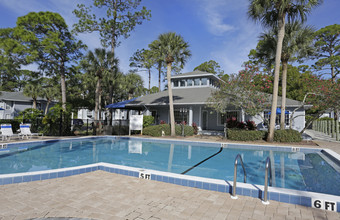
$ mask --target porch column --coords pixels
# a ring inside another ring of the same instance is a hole
[[[192,106],[190,106],[189,110],[189,114],[188,125],[191,126],[192,126],[193,120],[193,113]]]
[[[244,122],[245,120],[245,115],[243,109],[241,109],[241,121]]]
[[[198,124],[199,130],[202,130],[202,123],[201,125],[202,121],[202,108],[200,105],[199,110],[199,126]]]

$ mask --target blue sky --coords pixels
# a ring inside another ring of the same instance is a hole
[[[129,59],[136,50],[145,48],[162,33],[172,31],[183,36],[184,40],[189,43],[192,56],[188,61],[182,72],[192,71],[197,66],[205,61],[214,60],[218,62],[227,74],[238,72],[242,67],[242,63],[247,60],[247,56],[250,50],[256,47],[259,34],[264,30],[261,26],[255,23],[246,16],[249,0],[143,0],[142,4],[151,10],[152,16],[151,21],[146,21],[141,25],[136,27],[129,39],[121,39],[122,43],[116,50],[116,54],[120,60],[120,67],[123,72],[127,73],[129,69]],[[34,11],[51,11],[59,13],[63,16],[70,28],[78,20],[72,13],[78,2],[88,5],[93,1],[90,0],[0,0],[0,28],[14,27],[17,17],[25,15],[29,12]],[[323,4],[312,11],[312,13],[308,18],[307,24],[313,25],[318,29],[322,27],[340,22],[340,14],[338,11],[340,7],[340,0],[324,0]],[[88,45],[89,49],[93,49],[97,47],[101,47],[98,34],[82,34],[77,37]],[[157,86],[157,71],[154,69],[151,82],[151,86]],[[141,72],[146,88],[148,83],[146,72]]]

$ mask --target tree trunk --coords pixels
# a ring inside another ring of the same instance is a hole
[[[32,108],[35,109],[37,108],[37,102],[36,98],[33,98],[33,104]]]
[[[61,66],[61,72],[60,70],[61,77],[60,81],[61,85],[61,89],[62,101],[62,107],[65,112],[66,110],[66,83],[65,76],[64,67],[64,63],[62,63]]]
[[[168,87],[169,105],[170,122],[171,130],[171,136],[175,136],[175,123],[174,112],[173,101],[173,97],[171,83],[171,63],[168,63],[167,66],[167,75]]]
[[[151,86],[151,69],[148,69],[149,77],[149,87],[148,88],[150,92]]]
[[[99,99],[100,93],[101,79],[102,78],[98,77],[97,84],[96,83],[95,98],[95,115],[94,120],[97,121],[98,119],[99,103],[100,100]]]
[[[112,32],[111,47],[111,51],[114,55],[115,50],[115,46],[116,42],[115,38],[116,26],[115,28],[117,16],[117,1],[114,1],[113,6],[115,13],[114,13],[115,15],[113,19],[114,21],[114,25],[112,27]],[[109,87],[109,98],[110,102],[109,104],[113,103],[113,86],[112,83]],[[112,116],[113,112],[112,109],[110,109],[108,118],[109,122],[109,125],[112,125]]]
[[[159,76],[159,93],[161,90],[161,64],[160,62],[158,66]]]
[[[280,68],[280,64],[282,49],[282,45],[285,32],[285,14],[284,14],[279,18],[278,23],[279,30],[278,35],[278,39],[276,51],[275,64],[274,79],[273,92],[272,103],[271,114],[270,119],[269,132],[267,140],[268,142],[272,142],[274,138],[274,132],[276,120],[277,98],[278,100],[278,88]]]
[[[282,72],[282,96],[281,111],[281,115],[280,128],[281,130],[285,130],[285,119],[286,113],[285,115],[286,108],[285,110],[286,100],[286,95],[287,77],[287,61],[282,61],[282,67],[283,65]]]
[[[340,141],[340,137],[339,124],[339,120],[338,118],[340,113],[339,110],[336,110],[334,111],[336,115],[334,116],[336,117],[334,117],[336,121],[334,122],[336,122],[335,124],[336,136],[335,134],[336,141]]]
[[[48,98],[47,103],[45,109],[45,116],[48,112],[49,104],[50,104],[50,100]]]

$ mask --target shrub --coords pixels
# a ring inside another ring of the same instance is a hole
[[[194,134],[197,135],[198,133],[198,127],[196,123],[194,121],[192,125]]]
[[[43,119],[44,128],[43,133],[49,135],[59,135],[60,124],[61,118],[61,112],[63,116],[62,125],[62,135],[72,135],[71,128],[71,108],[70,104],[67,104],[66,107],[67,110],[65,112],[62,108],[62,104],[58,103],[50,109]]]
[[[241,122],[237,121],[236,117],[230,117],[232,118],[228,118],[226,121],[227,125],[227,128],[233,129],[236,128],[240,129],[244,129],[246,128],[246,124],[243,122]]]
[[[167,137],[168,136],[170,135],[170,125],[168,124],[161,124],[159,125],[155,125],[147,127],[144,130],[143,128],[143,133],[144,135],[148,135],[156,137],[158,137],[162,135],[162,129]],[[189,126],[185,126],[184,128],[184,132],[186,136],[191,136],[194,134],[194,130],[193,127]],[[175,128],[176,135],[181,135],[182,131],[181,125],[176,125]]]
[[[257,127],[254,121],[248,120],[246,122],[246,129],[249,130],[256,130],[257,128]]]
[[[275,130],[274,133],[274,141],[277,142],[301,142],[302,140],[301,134],[297,131],[292,129],[289,129],[285,130]]]
[[[320,121],[332,121],[335,119],[328,117],[323,117],[316,120]]]
[[[154,117],[150,115],[151,116],[143,116],[143,128],[147,127],[154,123]]]
[[[246,130],[232,129],[228,129],[227,131],[227,135],[228,139],[238,141],[251,141],[262,140],[265,138],[266,134],[266,132],[264,131],[250,130],[252,131]]]
[[[16,119],[21,121],[24,123],[30,123],[31,125],[31,127],[30,128],[32,132],[40,132],[44,129],[42,127],[42,123],[43,111],[41,110],[30,108],[28,108],[21,112],[19,112],[19,114],[16,118]]]

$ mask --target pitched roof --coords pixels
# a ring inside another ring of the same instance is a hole
[[[216,89],[209,87],[197,87],[193,88],[185,88],[173,89],[173,95],[174,105],[193,105],[198,104],[202,105],[207,104],[207,100]],[[169,101],[168,96],[168,91],[162,91],[162,92],[151,94],[137,98],[137,99],[125,105],[128,106],[140,106],[145,105],[149,106],[152,105],[157,106],[164,105],[168,105]],[[286,98],[286,107],[296,107],[301,106],[301,103],[302,102]],[[278,97],[278,107],[282,106],[281,105],[281,97]],[[268,95],[268,100],[271,100],[271,95]]]
[[[175,105],[186,104],[205,104],[208,98],[211,97],[211,93],[216,90],[215,89],[208,87],[198,87],[194,88],[173,89],[173,97],[174,103]],[[161,91],[161,92],[148,95],[141,97],[140,97],[126,105],[127,106],[150,105],[168,105],[169,101],[168,95],[168,91],[167,90],[165,91]]]
[[[33,101],[32,97],[28,97],[23,94],[23,92],[14,92],[0,91],[0,100],[9,101],[16,101],[29,102]],[[39,97],[36,99],[39,101],[48,101],[45,98]]]

